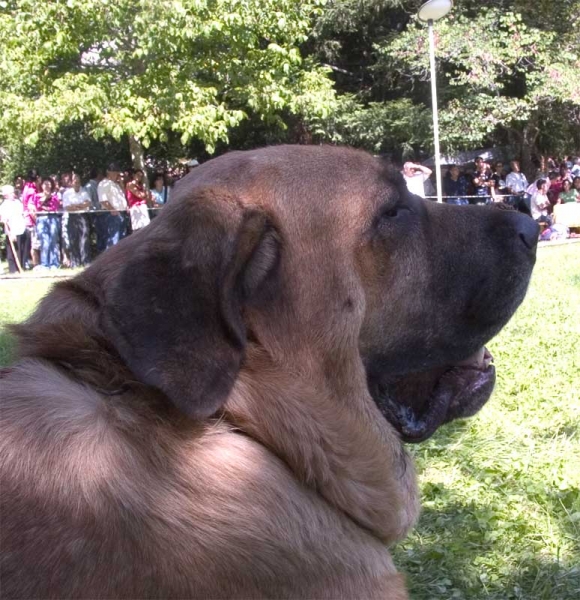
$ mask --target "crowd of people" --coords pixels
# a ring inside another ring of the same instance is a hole
[[[117,163],[110,163],[106,170],[93,169],[85,186],[77,173],[66,173],[60,176],[42,177],[34,168],[25,176],[16,177],[13,185],[2,185],[2,203],[0,207],[0,220],[3,224],[6,237],[6,256],[10,273],[31,269],[40,270],[87,266],[95,256],[117,243],[128,234],[146,226],[157,213],[171,198],[171,180],[163,173],[156,173],[146,186],[144,170],[123,171]],[[200,164],[194,159],[187,163],[187,171]]]
[[[529,182],[526,176],[521,170],[519,161],[512,160],[507,171],[502,161],[488,162],[481,156],[475,159],[473,168],[456,165],[449,166],[443,178],[443,201],[454,205],[505,203],[529,215],[545,227],[553,227],[552,216],[555,205],[566,203],[580,203],[580,157],[567,157],[559,161],[548,159],[541,162],[533,180]],[[432,172],[429,168],[408,161],[403,167],[402,173],[410,191],[423,197],[429,197],[433,190],[430,180]]]
[[[43,177],[34,169],[25,177],[16,177],[13,185],[3,185],[0,217],[6,236],[6,256],[10,272],[32,269],[42,270],[86,266],[98,254],[117,243],[131,232],[144,228],[171,197],[171,180],[163,173],[156,173],[147,186],[143,170],[123,171],[117,163],[110,163],[106,170],[93,169],[85,186],[77,173],[66,173],[60,176]],[[529,182],[517,160],[512,160],[507,171],[502,161],[488,162],[481,155],[469,166],[450,165],[443,179],[443,201],[454,205],[505,203],[532,217],[546,229],[553,226],[552,215],[555,205],[563,203],[580,203],[580,157],[567,157],[561,161],[543,160],[533,181]],[[403,165],[402,173],[410,191],[422,197],[433,198],[434,188],[431,182],[432,170],[422,165],[408,162]],[[188,171],[200,164],[194,159],[186,163]]]

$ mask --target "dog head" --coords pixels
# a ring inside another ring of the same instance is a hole
[[[149,226],[101,256],[83,275],[59,287],[90,299],[91,310],[70,307],[66,317],[98,332],[136,380],[161,391],[185,414],[202,420],[223,408],[242,368],[251,368],[247,348],[261,348],[278,365],[294,365],[304,358],[323,370],[340,354],[356,355],[364,369],[368,391],[384,416],[406,441],[422,441],[448,420],[473,414],[489,399],[494,383],[494,368],[483,345],[503,327],[523,299],[535,259],[538,226],[526,216],[492,207],[451,207],[422,200],[409,194],[400,175],[380,160],[359,151],[338,148],[279,147],[244,153],[233,153],[204,164],[178,183],[172,201]],[[52,310],[47,302],[32,322],[45,321]]]

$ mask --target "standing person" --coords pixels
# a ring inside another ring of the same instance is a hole
[[[530,197],[527,193],[527,189],[529,185],[525,174],[521,172],[519,161],[513,159],[510,163],[511,172],[506,176],[506,186],[507,190],[510,195],[509,203],[513,205],[519,211],[531,215],[530,206]]]
[[[103,212],[96,212],[90,216],[91,226],[94,229],[96,242],[96,254],[98,255],[106,249],[107,239],[107,230],[108,214]],[[88,194],[90,198],[92,211],[101,211],[101,206],[98,197],[98,185],[104,178],[103,170],[98,168],[93,167],[90,171],[89,176],[89,182],[85,185],[85,190]]]
[[[79,174],[72,174],[72,187],[66,189],[63,195],[63,207],[66,212],[66,221],[63,216],[63,229],[66,227],[67,232],[68,246],[67,250],[70,262],[70,266],[73,268],[88,265],[90,257],[89,228],[88,216],[84,214],[80,214],[80,210],[84,212],[89,210],[91,206],[91,202],[88,192],[81,187],[81,180]]]
[[[492,178],[492,174],[488,164],[484,161],[483,157],[477,157],[475,160],[475,171],[473,179],[473,183],[475,194],[477,197],[475,204],[489,204],[492,200],[492,189],[494,184]]]
[[[14,187],[14,191],[15,197],[19,199],[20,200],[22,200],[22,193],[24,186],[25,181],[25,177],[22,175],[17,175],[14,179],[13,185]]]
[[[61,265],[67,268],[71,266],[71,260],[69,252],[71,245],[69,238],[69,232],[68,227],[69,215],[66,211],[62,214],[61,221]],[[55,191],[61,206],[63,206],[64,193],[70,188],[72,175],[71,173],[64,173],[57,177],[56,174],[50,178],[53,180]]]
[[[507,185],[505,179],[506,179],[505,174],[503,170],[503,163],[498,161],[493,164],[493,172],[491,177],[493,182],[494,201],[499,202],[507,203],[508,199]]]
[[[430,168],[411,162],[404,163],[402,173],[407,185],[408,190],[412,193],[425,199],[424,183],[428,179],[432,172]]]
[[[449,204],[462,205],[466,205],[470,203],[465,196],[467,196],[468,182],[465,176],[461,174],[459,166],[455,165],[451,165],[443,180],[443,190],[446,197],[445,202]]]
[[[152,183],[151,190],[151,195],[153,203],[153,207],[159,208],[166,204],[168,200],[169,194],[169,189],[165,183],[165,179],[164,174],[158,173],[155,177]]]
[[[102,169],[96,168],[91,168],[89,175],[89,180],[84,188],[89,196],[92,210],[100,210],[101,207],[99,202],[98,193],[98,186],[100,182],[104,179],[104,174]]]
[[[36,220],[34,203],[37,195],[41,190],[41,177],[36,169],[31,169],[27,174],[22,191],[21,199],[23,206],[25,220],[27,231],[27,239],[25,243],[27,244],[26,265],[22,265],[26,268],[34,268],[40,264],[40,243],[38,239],[36,228]]]
[[[41,190],[40,186],[41,178],[36,169],[31,169],[27,174],[22,190],[21,200],[25,209],[27,204],[30,200],[34,200],[34,198]]]
[[[54,187],[54,181],[50,178],[44,178],[41,187],[41,192],[35,196],[34,203],[34,211],[36,218],[36,230],[40,248],[40,264],[34,268],[42,268],[59,269],[60,263],[61,214],[54,214],[62,208]],[[37,213],[48,212],[53,214],[39,214]]]
[[[8,265],[10,273],[15,273],[23,269],[26,257],[25,253],[26,249],[25,238],[27,233],[22,202],[16,197],[14,187],[10,185],[4,185],[1,190],[3,201],[0,207],[0,220],[4,225],[4,229],[6,240],[6,252]]]
[[[111,163],[107,168],[106,176],[99,184],[97,189],[99,202],[102,208],[111,212],[107,216],[107,231],[106,248],[116,245],[127,234],[127,226],[125,214],[127,207],[125,196],[119,182],[121,170],[117,163]]]
[[[72,186],[72,173],[67,172],[60,175],[58,179],[55,176],[55,185],[58,180],[58,185],[57,194],[62,203],[64,193]]]
[[[187,175],[197,167],[199,166],[199,162],[195,159],[190,159],[186,164],[187,170]]]
[[[151,219],[157,216],[159,209],[167,203],[169,196],[169,189],[166,185],[165,181],[165,177],[162,173],[158,173],[153,179],[150,191],[151,197],[152,209],[148,212]]]
[[[144,172],[140,169],[133,171],[133,175],[126,186],[126,196],[130,214],[132,231],[136,231],[148,225],[150,221],[148,210],[148,201],[150,196],[149,191],[145,189],[144,182]]]

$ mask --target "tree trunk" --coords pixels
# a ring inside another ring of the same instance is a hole
[[[525,124],[521,130],[516,128],[515,126],[506,128],[510,145],[517,149],[517,156],[513,158],[519,159],[521,169],[531,182],[536,176],[536,168],[533,162],[532,156],[536,151],[536,142],[540,131],[534,121],[530,121]]]
[[[535,145],[539,132],[538,128],[533,122],[529,122],[524,126],[522,134],[521,157],[521,170],[530,177],[535,178],[536,172],[535,174],[536,169],[532,160],[532,155],[535,151]]]
[[[132,135],[129,135],[129,143],[132,160],[134,169],[140,169],[146,172],[145,165],[145,156],[143,147],[141,143],[137,138]]]
[[[131,155],[134,169],[139,169],[143,171],[145,175],[143,183],[145,187],[145,189],[149,190],[149,179],[147,173],[145,162],[145,156],[144,149],[140,141],[135,137],[129,134],[129,142]]]

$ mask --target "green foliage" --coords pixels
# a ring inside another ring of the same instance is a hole
[[[424,107],[404,98],[381,103],[373,101],[363,106],[354,95],[346,94],[337,98],[337,107],[331,118],[310,123],[314,134],[329,141],[361,147],[375,153],[395,152],[403,156],[412,155],[425,142],[425,134],[432,131],[431,113]]]
[[[540,122],[548,117],[559,124],[559,129],[571,134],[569,142],[578,140],[572,131],[580,126],[577,109],[580,105],[580,36],[570,31],[546,30],[545,24],[534,8],[533,15],[538,22],[531,23],[510,3],[504,2],[502,8],[489,7],[470,13],[469,8],[462,14],[461,7],[436,25],[436,52],[440,73],[439,83],[442,88],[441,125],[442,146],[447,150],[465,149],[490,140],[504,132],[511,141],[520,144],[537,144],[540,150],[554,146],[549,134],[540,139]],[[402,75],[428,93],[429,66],[426,27],[416,19],[404,32],[376,46],[379,58],[375,69],[387,76],[395,71],[398,75],[393,80],[400,84]],[[580,2],[561,3],[560,19],[566,21],[572,30],[580,17]],[[553,12],[555,8],[546,6],[545,11]]]
[[[129,166],[131,162],[126,136],[117,141],[109,136],[105,136],[96,141],[87,124],[78,121],[58,126],[54,132],[40,132],[35,145],[28,145],[20,143],[16,140],[9,146],[5,146],[6,154],[2,162],[2,176],[7,181],[11,181],[18,174],[25,174],[29,169],[36,168],[42,175],[57,174],[69,171],[79,173],[86,179],[91,168],[105,168],[108,163],[116,161],[123,165]]]
[[[432,149],[427,28],[415,18],[421,0],[75,0],[56,0],[39,4],[30,0],[0,0],[0,76],[4,86],[0,101],[0,166],[6,174],[34,145],[58,144],[62,124],[80,123],[89,136],[131,141],[134,157],[144,147],[161,160],[287,141],[347,143],[375,152],[422,153]],[[526,0],[461,0],[447,18],[436,23],[438,80],[442,150],[446,153],[485,145],[508,145],[519,148],[526,167],[530,167],[531,153],[580,153],[580,0],[539,0],[532,5]]]
[[[44,132],[53,133],[61,123],[80,121],[90,124],[94,136],[131,136],[147,147],[154,138],[164,141],[170,131],[178,132],[184,145],[194,138],[202,140],[210,153],[251,111],[265,119],[277,119],[282,111],[305,116],[325,116],[332,106],[333,90],[325,69],[301,55],[298,46],[306,40],[312,17],[320,8],[321,2],[293,0],[61,0],[39,3],[30,0],[13,0],[0,3],[0,33],[1,45],[0,73],[4,91],[0,99],[0,135],[4,138],[20,137],[33,146]]]

